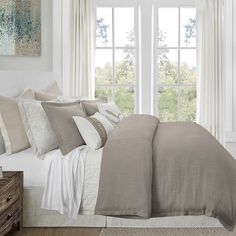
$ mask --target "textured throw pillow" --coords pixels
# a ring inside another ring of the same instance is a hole
[[[83,138],[86,144],[92,149],[98,149],[104,146],[106,142],[108,137],[113,129],[113,125],[108,121],[106,117],[101,114],[97,112],[92,116],[85,117],[75,116],[73,117],[76,124],[79,130],[79,131]]]
[[[34,91],[35,97],[36,100],[43,101],[48,101],[56,99],[57,97],[62,95],[62,93],[56,81],[55,81],[44,91]]]
[[[98,108],[98,111],[108,119],[114,126],[120,123],[120,122],[124,117],[123,115],[115,103],[99,103],[97,104]]]
[[[67,154],[77,147],[85,144],[83,139],[80,134],[73,119],[73,116],[85,116],[85,114],[80,104],[80,102],[76,101],[78,102],[68,103],[49,103],[43,102],[42,105],[49,119],[51,125],[56,135],[58,140],[59,146],[63,155]]]
[[[35,153],[39,158],[43,159],[44,155],[45,154],[50,151],[57,148],[58,147],[58,143],[57,138],[53,130],[52,129],[46,114],[39,101],[27,100],[21,100],[18,104],[19,106],[23,121],[25,129],[31,145]]]
[[[18,99],[25,98],[29,98],[34,99],[34,95],[32,91],[30,90],[25,90],[22,94],[15,99],[0,96],[0,127],[4,141],[7,154],[12,154],[26,149],[30,147],[30,144],[24,128],[23,122],[21,116],[17,102]]]

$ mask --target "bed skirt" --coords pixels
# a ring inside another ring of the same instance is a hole
[[[146,220],[135,219],[126,219],[110,217],[89,215],[78,215],[77,219],[73,220],[66,217],[55,211],[50,211],[41,209],[41,202],[43,191],[43,187],[28,187],[24,189],[23,224],[24,227],[124,227],[143,228],[141,227],[150,228],[156,228],[185,227],[223,227],[216,219],[204,216],[188,216],[168,217],[154,218]]]

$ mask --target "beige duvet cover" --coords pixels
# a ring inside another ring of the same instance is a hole
[[[100,181],[96,209],[95,214],[121,217],[144,218],[168,216],[191,215],[205,215],[215,217],[229,230],[233,230],[236,220],[236,162],[232,157],[214,137],[202,127],[194,123],[160,123],[156,117],[145,115],[134,115],[123,120],[115,129],[108,140],[104,148],[101,168]]]

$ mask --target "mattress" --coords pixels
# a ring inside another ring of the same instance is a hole
[[[20,152],[12,155],[10,155],[4,154],[0,155],[0,166],[4,167],[3,168],[3,171],[24,171],[24,187],[43,187],[45,182],[46,172],[45,164],[43,160],[38,159],[33,152],[32,148]]]
[[[47,172],[46,169],[46,160],[41,160],[35,156],[31,148],[24,151],[11,155],[10,156],[6,154],[0,155],[0,166],[3,166],[3,171],[24,171],[24,188],[41,187],[43,188],[45,184]],[[102,149],[97,150],[89,150],[86,157],[85,166],[85,174],[84,187],[81,204],[80,213],[81,214],[93,215],[96,203],[98,190],[100,170],[102,154]],[[45,158],[50,158],[49,156],[55,152],[58,152],[58,149],[47,154]],[[63,158],[63,155],[58,155],[58,158]]]

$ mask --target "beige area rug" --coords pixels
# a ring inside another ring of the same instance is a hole
[[[149,229],[119,228],[106,228],[101,231],[101,232],[99,236],[236,236],[236,231],[235,229],[233,233],[228,231],[223,228],[161,228]]]

